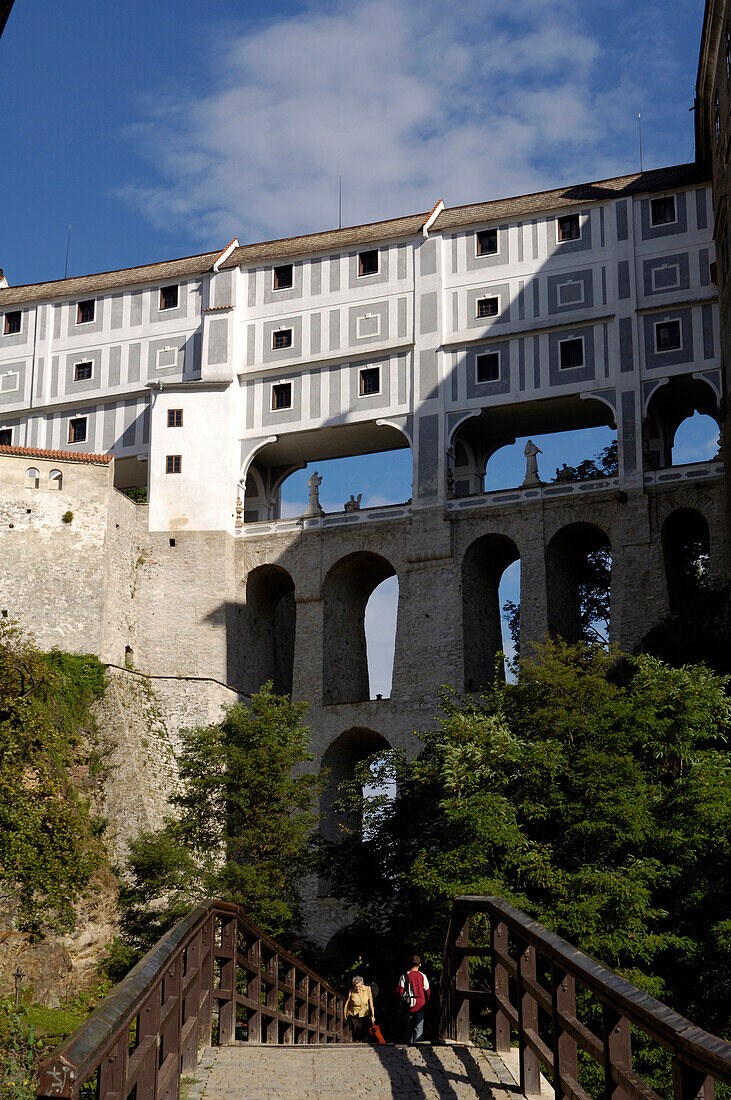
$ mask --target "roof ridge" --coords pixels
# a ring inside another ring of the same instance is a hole
[[[69,452],[60,450],[31,447],[22,447],[4,444],[0,444],[0,454],[55,459],[63,461],[71,461],[101,464],[109,464],[115,457],[111,454],[100,454],[84,452]]]

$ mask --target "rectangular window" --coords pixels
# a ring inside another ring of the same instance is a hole
[[[277,266],[273,270],[273,290],[279,290],[292,288],[293,284],[293,264],[286,264]]]
[[[657,352],[663,352],[681,349],[681,329],[679,320],[666,321],[655,323],[655,346]]]
[[[272,336],[272,349],[277,350],[289,348],[292,346],[292,329],[281,329],[273,331]]]
[[[652,287],[653,291],[671,290],[679,287],[680,283],[680,270],[678,264],[663,264],[652,269]]]
[[[168,427],[183,427],[183,409],[168,409]]]
[[[3,335],[9,335],[21,333],[21,310],[6,312],[4,316]]]
[[[651,220],[652,227],[675,223],[676,221],[676,213],[675,196],[672,195],[655,198],[650,200]]]
[[[380,393],[380,367],[370,367],[359,370],[359,396],[365,396],[376,395]]]
[[[476,255],[493,255],[498,253],[498,232],[497,228],[490,229],[476,232],[475,237],[475,247]]]
[[[584,342],[582,337],[565,339],[559,342],[559,347],[560,369],[568,369],[584,366]]]
[[[177,309],[179,298],[179,290],[178,285],[170,285],[160,288],[160,301],[159,306],[160,310]]]
[[[91,299],[77,302],[77,324],[84,324],[93,322],[95,318],[95,300]]]
[[[87,417],[79,417],[69,420],[68,429],[68,443],[74,443],[85,442],[87,438]]]
[[[92,362],[84,362],[75,364],[74,371],[74,381],[88,380],[92,378],[93,370],[93,366]]]
[[[583,281],[576,281],[572,280],[558,285],[558,306],[580,305],[584,303],[584,285]]]
[[[292,407],[292,387],[291,383],[279,383],[272,385],[271,407],[273,411],[288,409]]]
[[[358,275],[359,277],[377,274],[379,270],[379,254],[378,249],[372,249],[358,253]]]
[[[178,349],[174,347],[168,347],[157,349],[157,369],[163,369],[177,366],[178,360]]]
[[[166,455],[166,474],[177,474],[181,473],[182,461],[182,455]]]
[[[0,446],[12,446],[12,429],[0,429]]]
[[[581,235],[580,219],[579,214],[572,214],[557,218],[557,238],[558,242],[563,242],[580,239]]]
[[[476,382],[481,383],[500,381],[500,356],[499,352],[490,352],[477,355],[476,360]]]
[[[499,311],[499,297],[488,297],[477,299],[476,317],[480,318],[497,316]]]

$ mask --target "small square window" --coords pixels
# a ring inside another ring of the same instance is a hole
[[[676,220],[676,215],[675,196],[671,195],[652,199],[650,203],[651,215],[651,225],[654,227],[674,223]]]
[[[493,255],[498,253],[498,233],[497,228],[476,232],[475,241],[476,255]]]
[[[95,318],[95,300],[91,299],[77,302],[77,324],[84,324],[93,322]]]
[[[85,442],[87,438],[87,417],[80,417],[69,420],[68,433],[68,443],[74,443]]]
[[[572,214],[557,218],[557,238],[558,242],[563,242],[580,239],[581,233],[580,218],[578,214]]]
[[[362,368],[359,373],[359,396],[365,396],[376,395],[380,393],[380,367]]]
[[[477,300],[477,305],[476,316],[479,318],[497,316],[499,311],[499,297],[486,297]]]
[[[662,352],[681,349],[681,329],[679,320],[660,322],[655,324],[655,336],[656,352]]]
[[[179,298],[179,290],[178,285],[171,285],[160,288],[160,310],[177,309]]]
[[[476,360],[476,382],[481,383],[500,381],[500,356],[499,352],[490,352],[477,355]]]
[[[168,455],[166,458],[166,474],[177,474],[181,473],[182,461],[182,455]]]
[[[565,339],[559,342],[560,369],[568,369],[584,366],[584,342],[582,337],[576,338]]]
[[[293,284],[293,264],[286,264],[277,266],[273,270],[273,290],[279,290],[292,288]]]
[[[12,446],[12,429],[0,429],[0,446]]]
[[[3,334],[8,335],[17,334],[21,332],[21,323],[22,321],[21,310],[6,312],[4,316]]]
[[[289,348],[292,346],[292,329],[281,329],[273,331],[272,336],[272,349],[277,350]]]
[[[292,387],[291,383],[281,383],[272,385],[272,393],[271,406],[273,411],[288,409],[292,407]]]
[[[183,409],[168,409],[168,427],[183,427]]]
[[[93,370],[93,364],[90,362],[75,363],[74,372],[74,381],[88,380],[92,378]]]
[[[377,274],[379,270],[379,254],[378,249],[372,249],[358,253],[358,275],[359,277]]]

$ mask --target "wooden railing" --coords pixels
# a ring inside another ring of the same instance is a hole
[[[290,1044],[348,1042],[343,1016],[344,998],[322,979],[255,926],[236,906],[207,900],[169,931],[85,1021],[40,1067],[38,1097],[90,1100],[178,1100],[181,1074],[195,1072],[199,1048],[210,1043],[226,1045],[240,1041]]]
[[[471,1003],[491,1010],[495,1051],[509,1051],[513,1034],[518,1044],[521,1092],[528,1095],[541,1092],[541,1069],[551,1078],[556,1100],[592,1100],[580,1083],[579,1047],[601,1068],[605,1100],[662,1100],[633,1069],[631,1028],[635,1028],[671,1054],[673,1100],[713,1099],[716,1080],[731,1085],[731,1044],[703,1030],[597,962],[500,898],[463,896],[455,900],[446,942],[442,976],[440,1025],[442,1038],[459,1042],[469,1042]],[[586,991],[600,1008],[601,1027],[594,1030],[577,1016],[577,989]],[[489,989],[477,990],[470,988],[470,957],[484,957],[490,965]],[[470,944],[470,920],[475,914],[486,914],[490,923],[485,944]]]

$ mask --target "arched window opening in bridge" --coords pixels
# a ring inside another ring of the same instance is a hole
[[[464,687],[467,692],[477,691],[489,685],[497,675],[501,677],[505,675],[504,663],[499,654],[512,651],[509,625],[504,623],[501,614],[501,601],[500,584],[509,567],[520,561],[518,549],[512,539],[500,534],[486,534],[473,542],[465,553],[462,566],[462,594],[464,673]],[[512,616],[516,616],[517,604],[514,599]]]
[[[367,602],[365,614],[365,630],[370,699],[387,699],[391,696],[399,591],[398,578],[394,575],[381,582],[372,592]]]
[[[538,482],[544,485],[602,479],[617,476],[617,431],[609,427],[597,427],[521,437],[511,444],[502,446],[491,455],[486,464],[485,485],[488,492],[514,488],[530,488],[526,448],[529,442],[539,449],[536,457]]]
[[[704,516],[694,508],[684,508],[673,512],[665,521],[662,528],[662,542],[671,614],[682,615],[692,611],[699,598],[710,589],[710,540],[708,524]]]
[[[292,690],[296,615],[293,580],[286,570],[276,565],[263,565],[252,570],[248,576],[246,586],[246,610],[247,636],[244,654],[244,691],[255,692],[265,681],[272,680],[275,693],[291,695]]]
[[[708,461],[719,453],[719,424],[720,414],[715,391],[706,380],[683,376],[670,379],[655,388],[648,403],[644,426],[643,444],[646,468],[658,470],[676,466]]]
[[[582,641],[607,645],[610,637],[610,609],[612,562],[612,550],[609,538],[598,526],[586,523],[573,523],[559,530],[548,544],[546,555],[546,574],[549,633],[571,643]]]
[[[365,623],[366,607],[375,589],[385,580],[395,576],[394,567],[383,557],[372,552],[360,551],[344,557],[330,569],[323,586],[323,704],[364,702],[372,697],[369,670]]]

